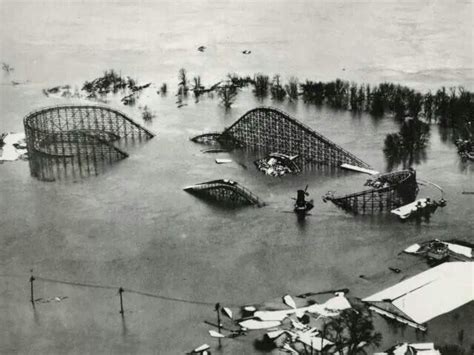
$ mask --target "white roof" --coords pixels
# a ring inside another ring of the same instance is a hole
[[[364,301],[379,301],[390,300],[394,306],[398,308],[419,324],[424,323],[440,315],[451,311],[473,300],[474,300],[474,262],[449,262],[421,273],[364,299]]]

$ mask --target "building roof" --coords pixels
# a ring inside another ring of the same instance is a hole
[[[451,311],[473,300],[474,300],[474,289],[473,285],[474,275],[474,262],[451,262],[442,264],[412,277],[386,289],[364,299],[367,302],[389,301],[402,312],[419,324],[424,323],[440,315]]]

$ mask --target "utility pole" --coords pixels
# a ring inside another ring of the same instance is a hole
[[[120,301],[120,314],[124,315],[123,303],[123,299],[122,295],[124,291],[125,290],[121,287],[120,286],[118,293],[119,291]]]
[[[221,333],[221,320],[220,315],[221,307],[220,303],[216,303],[215,308],[215,310],[217,314],[217,320],[218,332]],[[221,338],[218,339],[219,348],[223,347],[222,346],[221,342]]]
[[[217,318],[218,332],[221,333],[221,327],[220,310],[221,308],[220,303],[216,303],[215,308],[215,310],[217,314]]]
[[[34,276],[32,274],[29,280],[30,282],[30,292],[31,302],[33,305],[34,307],[34,288],[33,283],[35,280]]]

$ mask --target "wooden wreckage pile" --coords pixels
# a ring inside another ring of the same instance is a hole
[[[472,248],[468,248],[459,242],[452,242],[450,248],[458,254],[469,254],[470,258],[463,261],[445,262],[408,278],[404,278],[399,282],[363,299],[347,296],[349,289],[344,289],[321,292],[310,292],[293,297],[287,294],[278,301],[267,302],[259,305],[247,305],[240,307],[240,318],[229,308],[216,303],[217,322],[203,321],[214,328],[208,330],[209,336],[218,340],[221,347],[221,340],[234,338],[253,334],[260,338],[253,342],[261,348],[269,351],[276,348],[294,354],[346,354],[355,349],[365,352],[368,345],[380,345],[381,334],[376,332],[373,326],[373,315],[378,315],[390,321],[394,321],[426,333],[430,321],[461,307],[473,301],[471,276],[474,271],[474,264],[472,260]],[[380,354],[423,354],[438,355],[433,343],[400,343]],[[210,346],[204,343],[189,354],[210,354]],[[407,248],[406,252],[415,252],[419,249],[426,249],[427,245],[421,244]],[[357,329],[362,329],[364,335],[357,333]],[[323,295],[331,294],[329,298]]]
[[[408,247],[404,251],[405,253],[424,258],[430,263],[438,263],[448,261],[452,259],[460,261],[474,261],[472,252],[474,244],[467,242],[456,240],[442,241],[444,240],[435,239],[421,243],[416,243]]]
[[[210,336],[219,340],[245,336],[252,332],[263,337],[258,341],[268,348],[276,348],[293,353],[309,353],[308,348],[312,353],[320,352],[324,349],[328,353],[335,353],[340,350],[339,345],[336,349],[336,343],[328,339],[330,332],[324,329],[325,324],[331,320],[339,317],[341,313],[349,311],[358,312],[353,306],[349,299],[345,297],[344,290],[327,292],[332,293],[332,297],[320,303],[313,300],[308,302],[307,298],[319,293],[310,293],[297,296],[295,300],[291,295],[284,295],[281,301],[263,305],[252,305],[242,306],[240,312],[240,318],[235,316],[230,308],[216,304],[217,322],[205,321],[204,323],[214,328],[208,331]],[[203,344],[192,351],[188,354],[210,354],[210,345]]]

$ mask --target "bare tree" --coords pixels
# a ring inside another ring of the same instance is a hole
[[[353,308],[342,311],[339,317],[335,318],[328,323],[326,331],[328,335],[335,344],[337,350],[340,351],[345,348],[347,355],[354,355],[364,350],[363,347],[370,346],[376,346],[380,345],[382,338],[381,333],[375,332],[370,311],[367,308],[359,307],[357,309]]]

